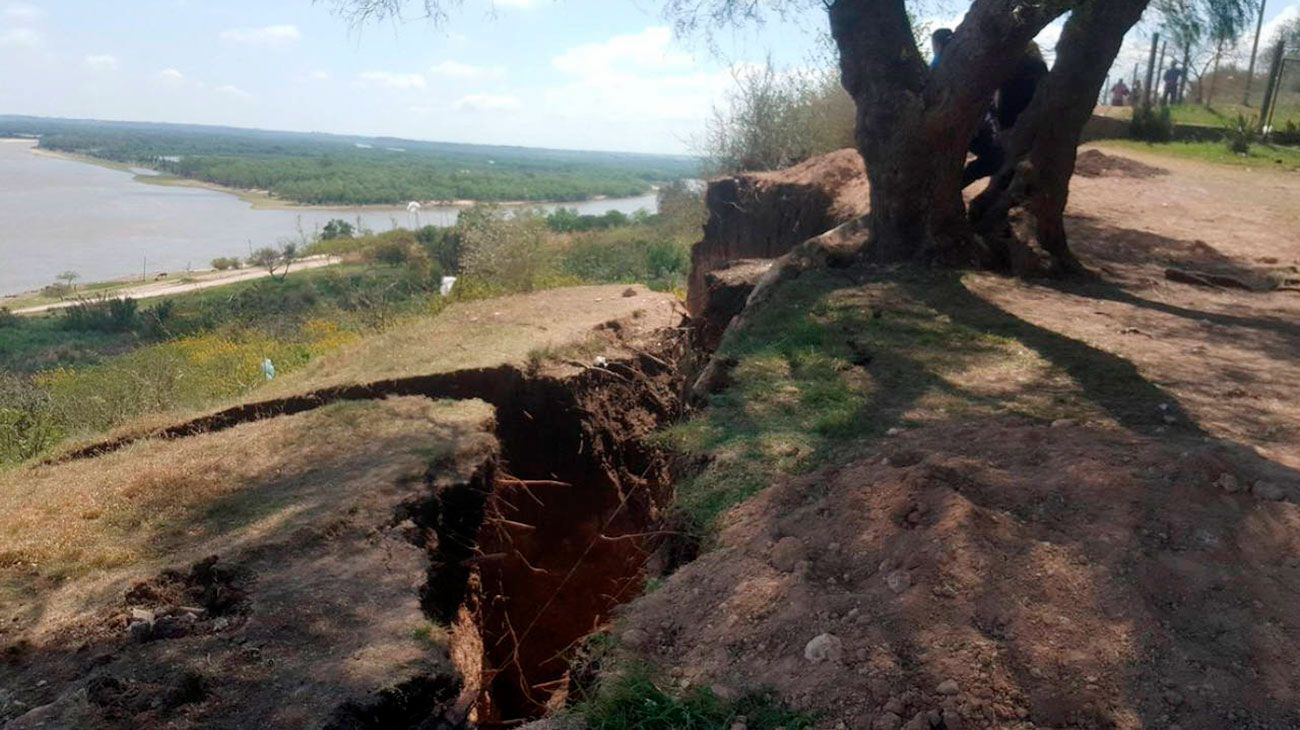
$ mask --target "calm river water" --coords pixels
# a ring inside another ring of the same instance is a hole
[[[139,275],[144,267],[150,274],[209,268],[210,260],[220,256],[246,256],[251,248],[272,245],[285,238],[296,238],[300,229],[311,234],[331,218],[343,218],[378,231],[413,223],[404,208],[380,211],[318,208],[258,211],[236,196],[211,190],[143,184],[134,180],[132,174],[84,163],[32,154],[30,141],[0,140],[0,296],[32,290],[53,282],[59,273],[72,270],[85,282]],[[564,204],[585,213],[656,211],[655,195]],[[427,207],[419,213],[421,224],[450,225],[456,221],[456,207]]]

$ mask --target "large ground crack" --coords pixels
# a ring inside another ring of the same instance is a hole
[[[494,406],[499,455],[489,456],[471,477],[453,484],[439,483],[437,465],[431,465],[427,497],[405,506],[396,519],[412,521],[429,556],[429,572],[421,603],[431,618],[453,626],[453,657],[461,676],[450,683],[419,676],[398,690],[376,694],[372,703],[338,708],[334,718],[344,727],[424,727],[432,720],[443,726],[509,727],[540,716],[565,700],[571,649],[606,622],[618,606],[640,594],[647,560],[657,546],[662,513],[672,495],[668,456],[648,439],[658,427],[680,416],[688,347],[679,332],[668,331],[588,368],[571,363],[550,371],[532,372],[509,365],[371,382],[238,406],[141,436],[114,439],[82,448],[64,459],[87,458],[117,450],[140,438],[178,438],[226,429],[253,421],[304,412],[337,401],[414,395],[437,399],[480,399]],[[424,686],[437,687],[437,699],[410,696]],[[447,690],[458,686],[459,696],[451,700]]]

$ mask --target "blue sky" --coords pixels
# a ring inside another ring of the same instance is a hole
[[[674,39],[654,0],[467,0],[445,28],[420,20],[355,28],[309,0],[133,0],[109,3],[98,0],[0,0],[0,113],[222,124],[293,130],[401,136],[422,139],[577,148],[685,152],[731,84],[734,68],[760,63],[769,53],[780,66],[805,65],[816,56],[825,15],[813,9],[802,21],[720,34],[717,52],[700,40]],[[1273,1],[1267,17],[1294,17],[1300,4]],[[960,3],[950,3],[950,12],[935,11],[928,16],[940,22],[961,16]],[[1128,53],[1143,46],[1135,32]]]

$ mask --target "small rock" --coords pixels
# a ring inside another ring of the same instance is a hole
[[[888,713],[900,715],[904,712],[905,705],[901,699],[897,697],[891,697],[885,704],[883,709]]]
[[[1230,474],[1225,473],[1220,475],[1214,484],[1228,493],[1236,493],[1241,491],[1241,486],[1236,477]]]
[[[213,630],[218,631],[222,631],[229,627],[230,621],[225,617],[219,617],[213,621],[212,626]]]
[[[197,619],[201,620],[205,618],[207,614],[207,609],[200,607],[181,606],[178,610],[181,613],[193,616]]]
[[[896,570],[886,575],[886,583],[891,590],[895,593],[901,593],[911,586],[912,582],[910,574],[904,570]]]
[[[138,622],[150,623],[151,625],[155,620],[155,614],[152,610],[140,608],[132,608],[129,622],[133,623]]]
[[[902,725],[902,720],[900,716],[891,712],[886,712],[876,718],[872,725],[872,730],[899,730]]]
[[[948,679],[939,684],[936,689],[940,694],[952,696],[958,694],[960,690],[958,683],[954,680]]]
[[[886,433],[890,436],[895,436],[900,434],[904,432],[904,429],[897,427],[893,427],[888,429]]]
[[[1180,693],[1171,690],[1164,693],[1164,698],[1167,703],[1175,707],[1181,705],[1183,701],[1183,697]]]
[[[770,561],[773,566],[784,572],[791,572],[805,559],[806,550],[801,540],[792,536],[787,536],[778,541],[772,548],[770,554]]]
[[[1281,501],[1285,496],[1285,490],[1279,485],[1274,483],[1263,481],[1257,481],[1252,488],[1252,492],[1257,498],[1273,501]]]
[[[622,295],[625,298],[629,298],[637,296],[639,294],[635,288],[630,287],[625,289]]]
[[[747,723],[738,720],[730,725],[730,730],[747,730]]]
[[[1051,426],[1053,428],[1061,428],[1075,425],[1076,421],[1073,419],[1063,418],[1052,421]]]
[[[929,730],[930,726],[926,712],[917,712],[904,726],[904,730]]]
[[[147,641],[151,638],[153,626],[151,623],[140,621],[129,624],[128,631],[128,635],[131,642],[142,643]]]
[[[927,719],[931,727],[938,728],[943,724],[943,714],[941,710],[936,708],[937,709],[931,709],[927,714]]]
[[[639,648],[644,646],[648,637],[644,631],[636,628],[632,628],[624,632],[621,637],[623,643],[628,646],[634,648]]]
[[[804,655],[807,660],[816,663],[825,661],[830,662],[839,662],[843,654],[843,643],[837,636],[827,633],[823,633],[810,640],[805,646]]]

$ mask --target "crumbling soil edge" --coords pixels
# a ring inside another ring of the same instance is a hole
[[[437,465],[431,465],[426,496],[401,508],[394,519],[417,525],[413,539],[429,553],[429,568],[420,601],[429,617],[454,625],[452,652],[463,678],[421,676],[334,709],[330,727],[465,727],[509,727],[537,717],[564,700],[570,649],[608,620],[615,607],[639,594],[646,562],[657,546],[662,513],[672,496],[668,455],[647,439],[660,425],[680,417],[690,348],[681,331],[668,330],[623,351],[625,355],[593,367],[567,368],[559,373],[529,373],[510,365],[375,381],[238,406],[145,434],[123,437],[82,448],[63,457],[62,461],[105,455],[144,438],[174,439],[222,430],[253,421],[305,412],[339,401],[416,395],[435,399],[481,399],[496,408],[495,431],[502,453],[487,456],[472,476],[453,483],[437,483]],[[411,694],[422,687],[438,697],[435,703]]]

